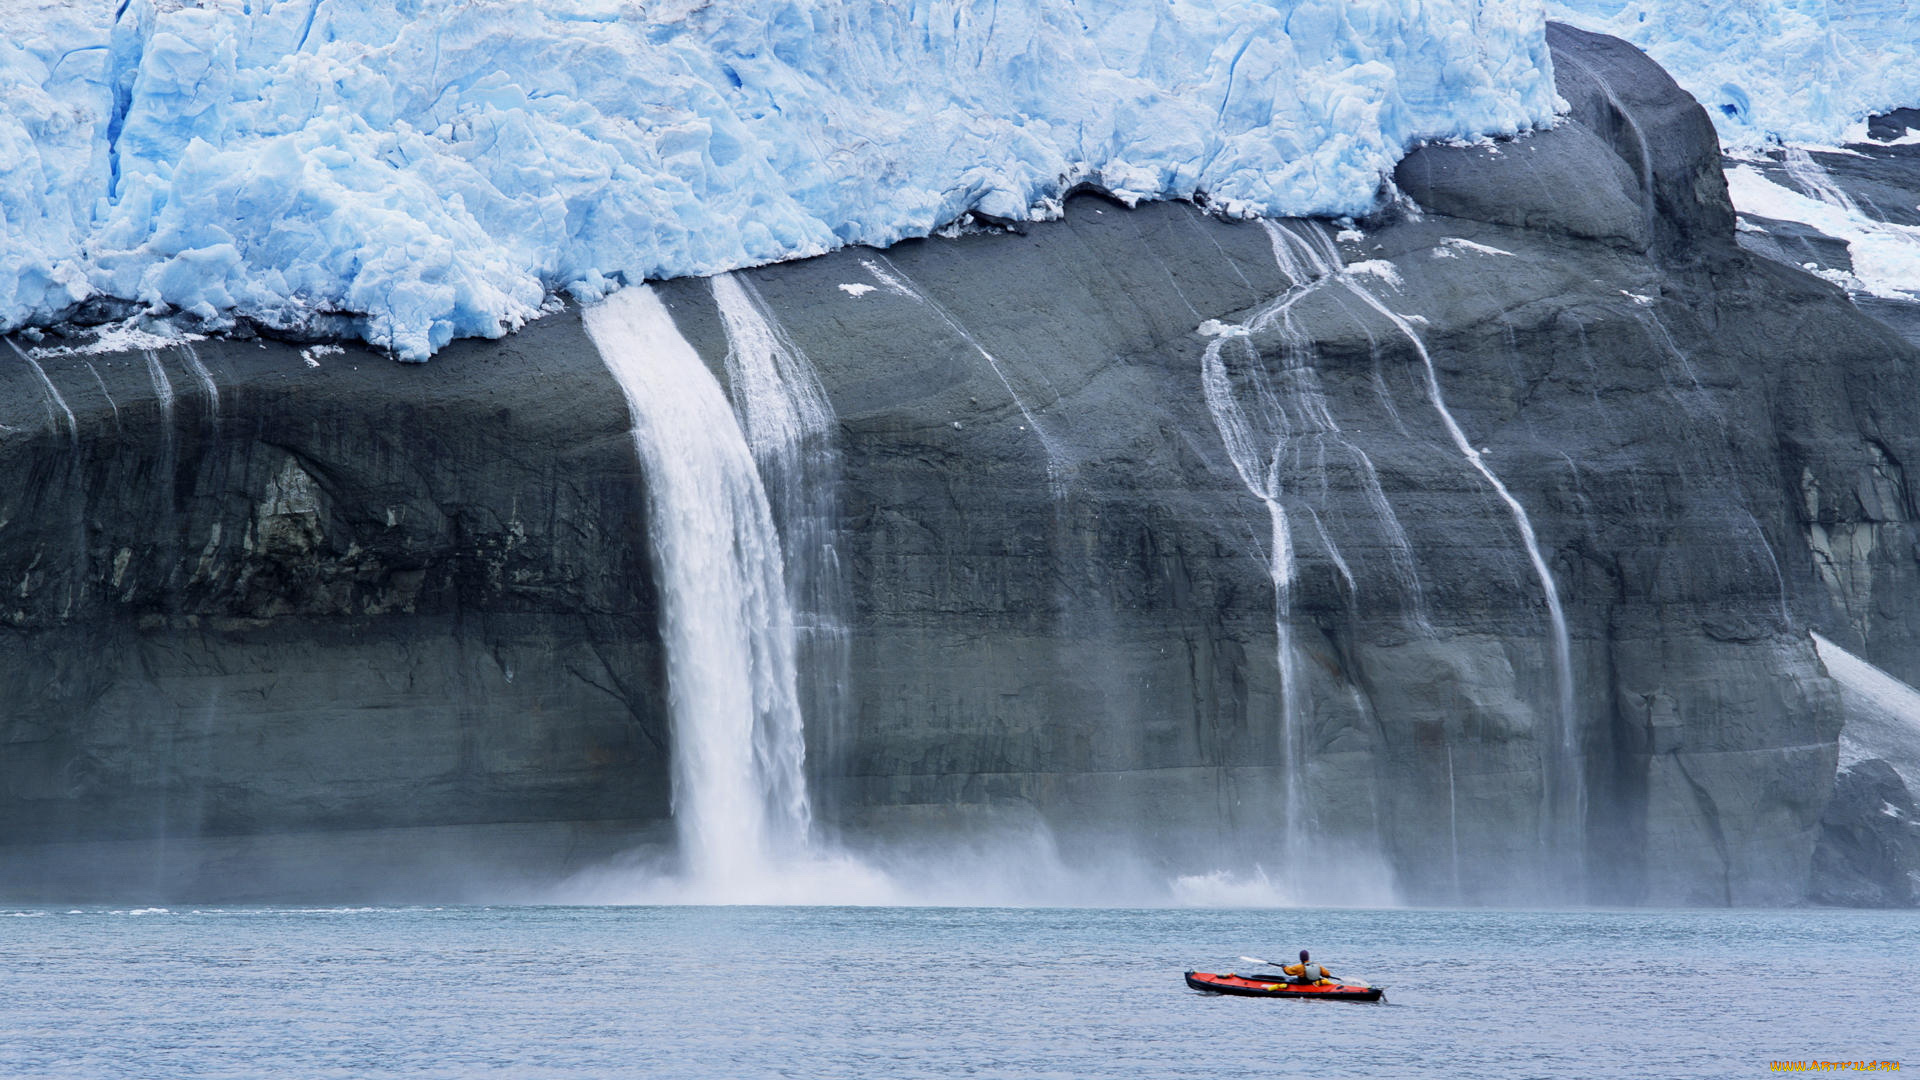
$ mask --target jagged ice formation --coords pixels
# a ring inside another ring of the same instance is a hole
[[[0,0],[0,331],[57,318],[88,297],[107,296],[190,314],[217,328],[242,315],[272,327],[357,336],[418,361],[457,336],[497,337],[536,315],[556,290],[596,296],[621,281],[701,274],[930,233],[972,210],[1007,220],[1056,216],[1063,193],[1085,181],[1130,200],[1204,196],[1229,213],[1344,215],[1371,206],[1383,175],[1416,139],[1517,131],[1550,120],[1555,101],[1539,6],[1527,0],[1311,0],[1273,5],[1217,0],[1104,0],[1012,6],[981,0],[924,3],[641,0],[439,5],[410,0],[127,0],[119,5]]]

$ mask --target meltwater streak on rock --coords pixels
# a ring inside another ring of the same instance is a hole
[[[1743,509],[1755,536],[1766,555],[1774,576],[1779,597],[1779,609],[1783,628],[1791,628],[1792,621],[1786,580],[1777,556],[1760,522],[1750,509]]]
[[[769,498],[781,544],[790,611],[794,624],[801,711],[830,772],[835,771],[849,740],[847,708],[850,659],[849,598],[836,530],[840,460],[834,437],[835,416],[811,361],[784,331],[750,280],[725,272],[710,279],[710,288],[727,340],[726,366],[728,390]]]
[[[217,427],[219,423],[219,393],[215,380],[200,358],[193,344],[189,342],[183,342],[181,348],[182,356],[195,377],[200,382],[208,397],[208,405],[211,422]]]
[[[1813,159],[1806,149],[1794,146],[1784,148],[1784,165],[1790,177],[1811,197],[1854,215],[1860,215],[1861,211],[1856,202],[1832,180],[1823,167]]]
[[[1267,570],[1275,595],[1276,658],[1280,683],[1282,746],[1288,856],[1298,853],[1305,826],[1305,801],[1301,790],[1303,749],[1296,729],[1297,689],[1292,653],[1290,591],[1295,571],[1290,528],[1281,499],[1281,459],[1292,433],[1289,420],[1268,386],[1260,385],[1255,402],[1270,428],[1268,445],[1258,445],[1252,427],[1239,402],[1221,356],[1229,337],[1210,342],[1202,360],[1202,388],[1220,437],[1235,470],[1244,485],[1264,506],[1270,522]],[[1250,366],[1256,379],[1264,383],[1257,358]],[[1244,345],[1244,330],[1231,338]]]
[[[1289,416],[1283,398],[1290,394],[1297,409],[1306,396],[1300,382],[1311,374],[1298,371],[1299,353],[1290,346],[1281,350],[1284,369],[1278,376],[1287,388],[1276,388],[1247,336],[1285,315],[1285,307],[1299,295],[1299,285],[1244,324],[1229,329],[1209,343],[1202,356],[1202,390],[1211,415],[1232,466],[1245,487],[1263,504],[1269,519],[1268,575],[1274,591],[1275,648],[1279,682],[1285,815],[1285,857],[1300,858],[1309,829],[1307,802],[1304,796],[1304,741],[1300,732],[1298,679],[1294,661],[1291,625],[1291,592],[1295,571],[1291,531],[1283,501],[1283,461],[1297,425]],[[1251,407],[1263,430],[1257,434],[1222,355],[1230,341],[1247,354],[1241,383],[1251,386]],[[1312,422],[1311,408],[1304,408],[1300,427]],[[1282,261],[1282,266],[1297,283],[1302,278]]]
[[[1730,155],[1726,173],[1730,194],[1741,214],[1796,223],[1841,243],[1846,253],[1837,266],[1810,267],[1812,273],[1855,294],[1908,302],[1920,296],[1920,227],[1903,223],[1898,212],[1887,214],[1871,201],[1863,208],[1805,147],[1785,147],[1782,156],[1785,178],[1764,173],[1765,158]],[[1780,259],[1778,248],[1755,247],[1760,254]],[[1780,260],[1803,269],[1802,256],[1788,256]],[[1742,232],[1743,241],[1752,245],[1755,234]]]
[[[164,421],[171,422],[175,397],[171,384],[154,349],[145,349],[143,354]]]
[[[1341,274],[1342,283],[1359,299],[1387,319],[1411,343],[1422,362],[1430,400],[1457,449],[1493,489],[1512,514],[1531,563],[1541,582],[1550,616],[1557,687],[1557,747],[1542,750],[1543,802],[1542,843],[1566,846],[1575,861],[1575,889],[1583,888],[1586,797],[1574,720],[1571,650],[1567,623],[1554,578],[1544,558],[1525,509],[1467,439],[1445,403],[1432,358],[1414,327],[1360,284],[1351,272]]]
[[[1425,608],[1424,592],[1410,542],[1397,515],[1388,501],[1371,457],[1343,433],[1325,405],[1324,396],[1316,392],[1317,412],[1329,431],[1348,452],[1361,474],[1361,488],[1387,539],[1387,547],[1402,587],[1406,590],[1415,624],[1423,633],[1432,634]],[[1261,218],[1277,265],[1298,286],[1330,279],[1344,265],[1338,251],[1323,229],[1311,225],[1299,228]],[[1311,348],[1311,338],[1294,328],[1288,315],[1282,326],[1302,348]],[[1394,410],[1389,396],[1384,399],[1390,412]]]
[[[1636,171],[1640,184],[1640,203],[1650,238],[1658,235],[1655,225],[1658,217],[1654,187],[1653,155],[1644,130],[1631,111],[1624,104],[1607,78],[1572,50],[1558,49],[1554,52],[1556,63],[1572,65],[1590,81],[1606,100],[1619,120],[1631,130],[1639,160],[1628,164]]]
[[[918,302],[933,312],[947,328],[985,360],[1042,445],[1047,457],[1049,482],[1056,496],[1062,492],[1071,474],[1072,460],[1059,446],[1059,441],[1049,434],[1005,374],[998,359],[942,305],[918,286],[884,254],[878,254],[872,259],[862,259],[861,264],[883,286],[890,291]]]
[[[772,513],[746,440],[720,388],[652,290],[639,285],[584,310],[585,327],[632,409],[634,440],[645,469],[653,561],[659,581],[673,744],[673,808],[684,870],[693,889],[714,900],[765,898],[777,886],[772,863],[806,850],[811,817],[802,770],[804,749],[796,687],[794,639]]]
[[[46,392],[48,400],[47,407],[49,426],[57,432],[60,428],[60,420],[64,417],[64,424],[69,440],[77,445],[78,436],[76,419],[60,393],[39,363],[10,339],[7,343],[17,356],[30,366]],[[59,412],[57,417],[54,411],[56,406]]]
[[[80,473],[81,445],[76,418],[60,391],[38,362],[9,338],[8,345],[32,370],[46,393],[49,429],[58,433],[63,419],[69,450],[65,465],[66,480],[77,506],[82,504],[83,481]],[[75,572],[67,577],[61,614],[63,619],[71,615],[76,603],[84,594],[86,575],[86,527],[84,518],[76,514],[71,522],[73,529],[72,557],[75,564]]]

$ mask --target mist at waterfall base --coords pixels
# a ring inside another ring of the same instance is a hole
[[[837,461],[832,410],[809,362],[747,280],[720,274],[709,285],[728,342],[724,388],[649,287],[630,288],[585,311],[586,328],[626,396],[649,503],[647,545],[660,588],[673,747],[673,836],[576,875],[537,898],[563,903],[884,904],[1198,906],[1393,905],[1402,899],[1378,836],[1335,835],[1315,825],[1291,625],[1292,550],[1287,502],[1331,445],[1373,476],[1372,461],[1341,434],[1314,385],[1310,347],[1287,311],[1312,290],[1344,288],[1424,354],[1417,331],[1360,279],[1382,271],[1345,268],[1321,227],[1266,223],[1275,259],[1296,286],[1242,326],[1200,329],[1215,336],[1198,373],[1225,450],[1269,519],[1282,756],[1284,829],[1158,835],[1151,818],[1062,826],[1036,808],[917,807],[874,829],[816,821],[807,783],[807,746],[833,758],[846,733],[847,598],[834,532]],[[1510,509],[1552,616],[1542,662],[1558,686],[1540,781],[1543,798],[1538,865],[1484,866],[1452,847],[1456,901],[1464,882],[1501,874],[1505,903],[1564,903],[1582,900],[1580,823],[1586,804],[1577,769],[1565,620],[1524,510],[1460,435],[1458,450]],[[1428,625],[1406,534],[1374,480],[1376,525],[1396,553],[1410,633]],[[968,341],[965,329],[894,267],[865,262],[879,286],[918,302]],[[980,350],[1046,450],[1056,498],[1065,474],[1046,429],[984,348]],[[1246,339],[1276,330],[1287,343],[1277,389]],[[1429,365],[1430,405],[1453,427]]]
[[[831,410],[806,357],[784,335],[749,283],[721,274],[710,284],[729,339],[727,394],[649,287],[630,288],[587,310],[587,329],[626,395],[648,481],[650,548],[661,587],[672,723],[675,841],[576,875],[549,896],[562,902],[895,904],[1248,905],[1331,903],[1378,906],[1395,900],[1391,871],[1379,854],[1309,836],[1298,775],[1289,785],[1289,827],[1274,845],[1224,836],[1194,864],[1172,869],[1143,851],[1132,823],[1062,843],[1037,816],[974,814],[927,829],[827,843],[813,821],[803,762],[805,722],[840,727],[836,681],[844,681],[845,617],[830,523],[835,464],[831,446]],[[898,284],[935,311],[938,305]],[[883,285],[895,276],[875,268]]]
[[[1198,1077],[1295,1071],[1326,1077],[1715,1077],[1764,1075],[1770,1060],[1910,1059],[1920,925],[1900,913],[1832,910],[1659,912],[1265,911],[704,907],[443,909],[0,909],[10,960],[0,971],[0,1060],[13,1078],[228,1078],[265,1076],[582,1077]],[[1248,970],[1238,953],[1279,954],[1306,946],[1336,973],[1386,986],[1385,1005],[1257,1000],[1198,994],[1181,985],[1182,969]],[[1809,958],[1821,973],[1843,974],[1809,989]]]

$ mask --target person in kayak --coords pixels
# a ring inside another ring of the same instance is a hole
[[[1312,985],[1325,981],[1331,982],[1332,978],[1331,972],[1322,966],[1311,962],[1308,950],[1302,949],[1299,953],[1300,960],[1299,964],[1285,965],[1280,970],[1289,977],[1288,982],[1303,985]]]

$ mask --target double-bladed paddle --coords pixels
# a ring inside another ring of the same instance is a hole
[[[1249,956],[1242,955],[1238,958],[1249,963],[1283,968],[1287,965]],[[1363,981],[1328,977],[1335,982],[1345,985],[1368,987],[1371,985]]]

